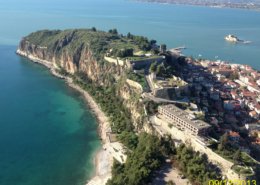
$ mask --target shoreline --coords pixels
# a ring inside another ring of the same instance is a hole
[[[94,115],[97,121],[98,125],[98,134],[101,139],[102,143],[102,148],[101,148],[94,154],[95,158],[94,156],[93,162],[95,167],[95,174],[90,180],[86,182],[86,185],[90,185],[94,184],[97,185],[105,185],[108,179],[112,177],[111,170],[113,162],[113,157],[106,148],[107,145],[109,145],[109,140],[106,136],[106,132],[110,131],[109,120],[108,118],[98,105],[90,94],[79,86],[73,83],[73,81],[70,77],[66,77],[56,72],[57,67],[50,62],[45,60],[40,59],[24,52],[19,49],[16,51],[16,55],[17,54],[28,59],[33,62],[36,63],[43,65],[49,69],[52,75],[58,78],[63,79],[67,85],[80,93],[84,98],[90,110]]]
[[[221,5],[221,4],[216,5],[198,4],[182,3],[165,2],[155,1],[146,1],[138,0],[134,0],[135,2],[144,3],[150,3],[164,5],[173,5],[182,6],[186,6],[201,7],[201,8],[205,7],[217,9],[235,9],[240,10],[251,11],[260,12],[260,5],[256,7],[238,7],[225,5]]]

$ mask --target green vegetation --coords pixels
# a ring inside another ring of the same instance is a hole
[[[133,61],[144,60],[145,58],[146,57],[137,56],[133,56],[131,57],[127,57],[125,58],[131,61]]]
[[[236,165],[232,167],[232,171],[233,169],[236,173],[241,174],[247,176],[252,176],[254,174],[252,170],[250,168],[238,165]]]
[[[234,154],[233,156],[233,160],[237,163],[241,162],[242,160],[242,155],[241,150],[237,150]]]
[[[136,148],[138,143],[138,137],[134,132],[130,132],[124,131],[117,136],[120,141],[127,147],[132,150]]]
[[[70,75],[65,69],[60,67],[61,68],[55,69],[55,71],[63,76],[69,76]]]
[[[141,50],[148,51],[152,49],[152,45],[156,43],[156,41],[154,40],[148,41],[150,40],[146,37],[140,36],[131,35],[133,34],[129,33],[127,35],[128,40],[129,39],[131,39],[134,44],[138,45]]]
[[[172,181],[169,181],[165,184],[168,185],[175,185],[177,184]]]
[[[174,163],[181,171],[192,183],[193,184],[208,184],[208,181],[212,179],[217,179],[221,178],[219,169],[217,169],[214,165],[209,162],[206,155],[202,155],[198,152],[193,151],[190,147],[186,147],[183,143],[177,149],[177,153],[175,157]]]
[[[124,106],[120,97],[116,96],[115,97],[116,91],[116,87],[114,86],[109,87],[111,88],[104,88],[100,86],[97,86],[88,79],[85,78],[87,77],[83,74],[79,73],[74,77],[74,82],[90,93],[90,94],[100,106],[101,108],[106,114],[110,119],[112,131],[116,133],[120,133],[124,131],[128,131],[128,132],[133,130],[133,127],[131,123],[131,116],[129,112]]]
[[[215,167],[209,163],[206,157],[198,152],[194,152],[191,148],[182,145],[176,150],[173,140],[169,137],[163,138],[159,138],[153,135],[145,133],[136,134],[133,126],[130,112],[126,107],[122,98],[118,94],[121,84],[120,80],[116,81],[112,74],[107,74],[105,70],[103,74],[99,74],[108,80],[110,85],[101,86],[93,82],[83,73],[80,72],[72,76],[75,84],[76,83],[90,94],[109,118],[112,130],[117,135],[117,139],[125,145],[128,149],[128,157],[125,164],[119,164],[115,160],[112,171],[112,179],[108,181],[108,185],[143,185],[148,183],[153,172],[160,167],[166,157],[173,156],[175,164],[189,180],[195,184],[202,184],[206,182],[210,179],[217,179],[219,174]],[[101,65],[105,65],[102,59],[104,55],[111,51],[111,54],[121,58],[128,57],[133,57],[133,52],[142,50],[146,51],[151,50],[156,41],[154,40],[149,41],[146,37],[136,36],[129,33],[125,36],[119,35],[116,29],[112,29],[107,32],[98,31],[94,27],[91,29],[82,29],[59,31],[61,30],[50,31],[46,30],[33,33],[27,37],[25,37],[25,41],[29,41],[32,44],[47,48],[47,52],[58,57],[65,52],[72,56],[73,62],[77,63],[81,57],[82,51],[87,50],[92,53],[95,60]],[[151,66],[150,70],[157,73],[161,77],[169,78],[175,69],[167,63],[158,65],[154,63]],[[144,90],[148,87],[144,75],[127,72],[126,77],[141,84]],[[143,101],[148,113],[156,114],[158,104],[150,101]],[[251,161],[238,151],[232,160],[240,161],[246,159],[248,164]],[[225,142],[225,137],[218,148],[219,151],[224,152],[228,147]],[[60,73],[67,75],[65,70],[61,69]],[[137,127],[140,127],[141,122]]]
[[[158,107],[160,104],[150,100],[145,100],[144,103],[146,109],[148,114],[151,115],[155,115],[153,114],[157,113]]]
[[[94,99],[108,117],[111,124],[112,131],[117,135],[117,139],[125,145],[128,149],[129,154],[126,163],[122,165],[115,162],[112,170],[113,174],[113,178],[107,183],[112,185],[120,184],[137,185],[146,184],[149,180],[152,172],[160,166],[165,156],[174,151],[174,145],[171,140],[160,139],[156,136],[150,134],[142,133],[136,136],[132,123],[130,111],[125,106],[122,98],[117,96],[120,89],[122,78],[116,82],[112,75],[105,72],[99,76],[109,81],[105,85],[101,86],[89,79],[83,72],[79,72],[73,75],[73,81],[89,93]],[[107,64],[103,62],[104,55],[110,52],[119,57],[131,57],[133,53],[142,50],[148,51],[156,41],[149,41],[146,37],[136,36],[130,34],[126,37],[118,34],[116,29],[109,30],[109,32],[98,31],[94,27],[90,29],[82,29],[59,31],[50,31],[46,30],[33,33],[24,38],[24,42],[29,41],[31,45],[35,45],[39,47],[46,47],[46,51],[48,52],[48,56],[52,56],[58,58],[65,53],[72,57],[74,63],[79,65],[79,62],[85,50],[91,52],[93,57],[99,64],[102,69],[107,69]],[[140,83],[145,89],[147,86],[144,76],[139,74],[129,73],[126,75],[131,79]],[[64,69],[59,72],[65,74]]]
[[[156,62],[153,62],[150,66],[150,70],[149,68],[150,73],[152,73],[156,72],[157,66]]]
[[[72,55],[76,57],[76,56],[80,57],[82,50],[90,48],[93,53],[98,60],[102,58],[104,54],[110,46],[111,42],[115,40],[120,40],[120,36],[113,34],[95,30],[94,28],[90,29],[81,29],[67,30],[63,31],[57,30],[52,31],[46,30],[35,32],[24,38],[29,42],[38,46],[47,47],[47,51],[51,53],[55,53],[56,57],[59,57],[63,52],[67,52]],[[74,61],[76,63],[79,58],[75,58]]]
[[[142,50],[130,40],[125,37],[120,37],[120,39],[118,40],[112,40],[114,41],[109,44],[109,49],[117,50],[126,49],[133,49],[134,52],[138,52]]]
[[[231,80],[235,80],[239,79],[239,74],[237,72],[235,72],[233,73],[229,76],[230,81]]]
[[[203,113],[198,113],[195,115],[196,119],[204,121],[206,121],[205,116],[205,114]]]
[[[96,31],[98,30],[94,27],[92,27],[91,30],[95,32]]]
[[[24,38],[24,39],[32,44],[43,47],[47,47],[47,51],[50,53],[55,53],[55,57],[59,57],[63,52],[67,52],[73,56],[74,62],[78,62],[78,60],[81,56],[81,52],[86,49],[90,49],[94,55],[97,60],[102,59],[106,53],[112,48],[116,52],[116,56],[121,57],[133,56],[133,51],[137,52],[141,50],[147,51],[151,50],[152,45],[150,44],[155,42],[150,42],[146,37],[132,35],[128,36],[119,35],[116,29],[112,29],[107,32],[97,30],[94,26],[93,28],[89,29],[71,29],[62,31],[60,30],[44,30],[35,32]]]
[[[241,152],[241,161],[247,166],[249,166],[253,167],[258,163],[253,159],[251,159],[253,158],[246,153],[245,152]]]
[[[241,151],[236,145],[232,144],[229,137],[227,133],[225,133],[225,134],[221,136],[218,145],[217,143],[213,143],[211,147],[214,152],[215,152],[224,158],[234,163],[236,167],[233,170],[238,173],[241,174],[248,175],[252,175],[252,172],[250,168],[248,167],[252,167],[253,170],[257,168],[258,165],[257,164],[247,153]]]
[[[130,152],[127,159],[125,164],[120,164],[115,161],[112,172],[112,179],[108,181],[107,185],[123,185],[121,184],[130,185],[143,185],[149,183],[151,173],[156,169],[159,168],[163,161],[164,155],[169,153],[170,146],[168,141],[160,139],[158,137],[145,133],[141,133],[138,138],[138,143],[136,147],[132,148],[132,152]],[[166,145],[168,147],[162,147]]]
[[[165,78],[171,78],[172,76],[175,72],[175,70],[173,66],[166,63],[157,64],[156,62],[152,63],[149,70],[152,74],[152,72],[155,73],[157,74],[155,75]]]
[[[118,33],[117,29],[113,28],[115,29],[111,29],[108,31],[109,33],[117,35]]]
[[[171,139],[159,139],[158,137],[145,133],[141,133],[140,135],[136,135],[133,131],[133,126],[131,123],[131,116],[128,110],[124,106],[120,97],[115,96],[116,92],[116,86],[113,86],[107,89],[97,86],[88,79],[87,79],[85,75],[81,73],[79,73],[74,76],[74,82],[79,85],[84,89],[88,91],[90,94],[101,107],[101,108],[106,114],[110,119],[111,125],[113,132],[118,134],[117,138],[130,150],[126,163],[122,165],[115,161],[113,167],[112,171],[113,177],[108,183],[108,185],[119,185],[123,184],[130,185],[139,185],[146,184],[149,180],[149,178],[153,171],[154,170],[160,167],[165,155],[168,155],[174,151],[174,145]]]
[[[127,78],[134,81],[138,82],[142,87],[145,91],[148,87],[148,85],[144,75],[135,73],[129,71],[127,74]]]
[[[133,49],[131,48],[125,48],[123,49],[113,49],[111,53],[110,51],[110,53],[112,56],[122,58],[129,57],[133,56]]]
[[[224,158],[232,162],[235,162],[234,159],[234,158],[238,160],[240,159],[239,155],[240,155],[236,148],[230,143],[228,134],[226,133],[220,137],[218,145],[217,143],[215,143],[212,145],[211,146],[212,150]],[[237,156],[234,156],[235,152]],[[241,161],[236,161],[238,163]]]

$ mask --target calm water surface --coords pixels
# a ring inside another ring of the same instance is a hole
[[[97,135],[97,124],[92,114],[88,111],[82,97],[76,92],[71,89],[62,81],[50,75],[49,71],[41,66],[30,62],[26,59],[14,55],[15,46],[0,46],[0,117],[0,185],[82,185],[93,173],[93,154],[100,146],[100,142]]]
[[[229,60],[235,63],[249,64],[260,70],[260,12],[231,9],[221,9],[202,7],[167,5],[142,3],[120,0],[44,0],[0,0],[0,142],[0,185],[74,185],[83,184],[93,173],[93,167],[92,162],[94,153],[100,146],[96,130],[97,126],[96,121],[83,102],[79,94],[66,86],[62,81],[51,76],[49,72],[43,67],[32,63],[14,54],[16,46],[21,38],[33,31],[41,29],[58,29],[96,27],[103,30],[114,28],[125,34],[129,32],[134,34],[145,35],[156,40],[161,43],[166,43],[169,48],[185,45],[188,49],[183,52],[188,55],[192,55],[196,57],[201,54],[204,58]],[[236,44],[231,44],[224,41],[224,36],[231,33],[235,34],[242,39],[253,41],[250,45]]]
[[[0,35],[0,43],[11,44],[17,44],[21,37],[33,31],[40,29],[47,29],[82,28],[95,26],[99,29],[106,30],[113,28],[118,28],[119,32],[126,34],[128,32],[148,36],[168,45],[168,48],[185,45],[188,49],[184,53],[196,57],[201,54],[203,58],[230,60],[235,63],[249,64],[260,70],[260,12],[235,9],[225,9],[204,7],[184,6],[157,4],[142,3],[124,0],[54,0],[56,1],[48,0],[43,1],[39,0],[0,0],[0,20],[1,24]],[[223,38],[228,34],[234,34],[242,39],[252,41],[250,45],[242,44],[233,44],[227,43]]]

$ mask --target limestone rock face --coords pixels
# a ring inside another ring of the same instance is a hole
[[[92,53],[93,53],[89,47],[81,46],[74,52],[72,52],[66,48],[62,48],[63,44],[68,42],[68,40],[64,41],[64,40],[60,41],[57,45],[58,49],[51,50],[45,46],[37,45],[28,41],[24,38],[19,45],[19,50],[26,53],[27,55],[31,55],[37,58],[51,62],[71,74],[75,74],[76,72],[80,72],[85,73],[87,77],[93,81],[102,85],[108,83],[108,79],[106,77],[111,74],[116,75],[120,73],[121,69],[109,64],[105,64],[100,62],[96,60]]]
[[[121,66],[104,61],[105,51],[100,54],[100,48],[105,48],[111,38],[105,35],[108,41],[106,42],[100,41],[100,35],[95,36],[99,38],[98,41],[93,35],[98,34],[104,35],[106,33],[94,33],[82,30],[78,31],[48,31],[44,30],[30,34],[29,36],[23,38],[20,43],[18,49],[22,52],[39,59],[47,61],[57,68],[64,70],[72,75],[79,72],[84,75],[94,83],[101,86],[108,88],[112,86],[117,86],[117,94],[114,95],[121,97],[125,106],[131,114],[136,131],[151,131],[148,122],[144,118],[144,106],[140,100],[140,90],[137,90],[127,83],[125,75],[126,70]],[[99,53],[102,57],[97,56]],[[92,36],[87,35],[92,34]]]

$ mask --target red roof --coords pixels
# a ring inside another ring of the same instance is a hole
[[[254,111],[252,111],[248,114],[250,114],[250,116],[256,116],[258,114]]]
[[[230,131],[229,134],[229,136],[234,137],[240,137],[239,133],[237,132]]]
[[[254,87],[257,88],[258,87],[256,82],[252,80],[250,80],[250,84]]]
[[[231,93],[231,95],[235,95],[233,96],[237,95],[237,92],[232,90]]]
[[[260,110],[260,104],[256,104],[255,107],[255,109]]]
[[[256,144],[260,144],[260,138],[256,138],[255,143]]]
[[[255,94],[249,91],[242,91],[243,96],[249,97],[253,97]]]

